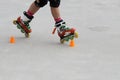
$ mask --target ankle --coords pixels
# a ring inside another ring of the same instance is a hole
[[[24,11],[22,16],[21,17],[22,20],[26,22],[28,21],[29,23],[34,17],[35,16],[31,16],[25,11]]]
[[[61,18],[55,18],[55,20],[54,18],[55,22],[59,22],[63,19]]]
[[[26,13],[30,16],[33,16],[34,15],[29,9]]]

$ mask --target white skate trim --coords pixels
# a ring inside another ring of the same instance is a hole
[[[31,20],[24,15],[22,15],[21,18],[23,21],[28,21]]]

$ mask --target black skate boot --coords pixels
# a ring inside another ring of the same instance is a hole
[[[53,31],[53,35],[55,31],[57,28],[58,35],[60,38],[60,42],[63,43],[66,41],[73,40],[73,39],[78,37],[78,34],[76,33],[74,28],[72,28],[66,27],[66,23],[62,20],[60,21],[55,23],[55,27]]]
[[[17,20],[14,20],[13,23],[18,26],[16,27],[21,30],[21,32],[25,34],[26,37],[29,37],[30,36],[29,32],[30,34],[32,30],[31,29],[29,24],[33,18],[33,16],[29,16],[25,13],[27,12],[22,13],[24,14],[24,17],[28,19],[27,21],[23,21],[20,16],[19,18],[18,16]]]

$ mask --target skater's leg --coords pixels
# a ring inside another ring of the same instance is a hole
[[[33,16],[39,9],[47,4],[48,0],[35,0],[30,6],[28,10],[23,12],[23,13],[20,17],[16,18],[18,19],[13,22],[16,24],[17,24],[18,28],[22,30],[22,32],[27,33],[25,34],[29,34],[31,31],[29,23],[30,23],[34,16]]]
[[[29,25],[29,24],[33,18],[35,16],[33,16],[40,8],[45,6],[47,4],[48,0],[35,0],[30,6],[28,10],[26,11],[24,11],[24,12],[19,18],[21,22],[25,25]]]
[[[67,40],[72,39],[71,37],[74,33],[76,31],[72,28],[67,27],[66,24],[61,17],[59,8],[60,2],[60,0],[57,1],[59,2],[55,2],[58,0],[50,0],[51,12],[53,17],[55,21],[55,27],[56,27],[53,31],[53,35],[55,31],[55,29],[57,29],[58,35],[61,39],[63,39],[67,38]]]
[[[60,5],[60,1],[62,0],[49,0],[50,2],[51,12],[54,19],[56,23],[57,22],[61,19],[59,7]]]
[[[27,18],[28,18],[34,15],[40,8],[45,6],[47,4],[48,0],[35,0],[30,6],[28,10],[26,12],[26,16],[24,13],[23,17],[23,21],[26,21],[27,20],[26,17],[27,15]]]
[[[51,7],[51,12],[54,19],[54,20],[58,22],[61,17],[60,14],[59,8],[57,8]]]
[[[41,7],[36,6],[34,2],[30,5],[30,6],[28,10],[28,14],[30,15],[34,15],[40,8]]]

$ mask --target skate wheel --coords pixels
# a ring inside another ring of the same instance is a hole
[[[16,25],[17,24],[16,21],[18,20],[13,20],[13,24]]]
[[[22,33],[24,33],[24,30],[21,30]]]
[[[61,39],[60,42],[62,44],[66,43],[65,42],[65,40]]]
[[[17,27],[18,29],[22,29],[21,28],[18,24]]]
[[[29,31],[30,30],[30,26],[28,26]]]
[[[75,38],[78,38],[78,33],[76,31],[74,34]]]
[[[29,35],[31,34],[27,33],[26,32],[25,37],[29,38],[31,36]]]

